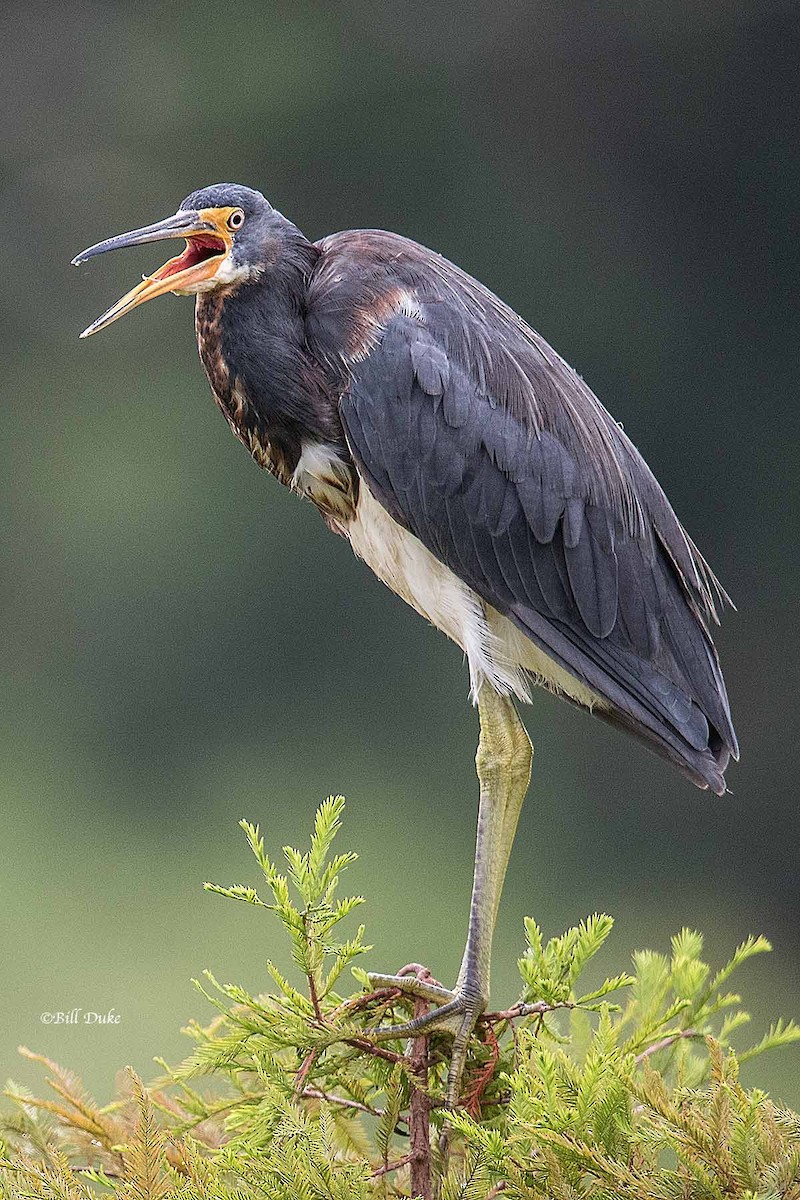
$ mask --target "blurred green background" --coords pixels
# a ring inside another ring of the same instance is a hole
[[[257,186],[310,236],[359,225],[398,230],[442,251],[510,301],[583,374],[638,444],[737,603],[718,637],[744,753],[725,801],[700,793],[637,745],[542,694],[525,714],[538,754],[509,876],[495,950],[494,999],[512,996],[524,914],[533,913],[551,935],[596,908],[618,915],[606,967],[620,971],[635,946],[663,947],[683,923],[701,928],[717,964],[749,930],[773,938],[777,953],[748,966],[739,982],[755,1013],[754,1036],[777,1014],[800,1016],[796,798],[798,521],[797,66],[800,38],[797,4],[763,0],[575,4],[265,3],[241,0],[236,5],[8,4],[4,21],[2,176],[3,504],[2,935],[8,967],[0,1002],[0,1070],[29,1082],[38,1076],[14,1054],[20,1041],[74,1066],[103,1097],[124,1062],[150,1076],[152,1054],[176,1058],[189,1048],[178,1026],[210,1013],[188,981],[204,967],[258,989],[267,955],[287,960],[270,918],[202,892],[202,881],[254,881],[238,818],[259,820],[271,847],[304,838],[317,800],[336,789],[350,797],[345,841],[363,855],[350,880],[364,895],[375,970],[422,959],[446,982],[456,974],[467,915],[476,796],[472,759],[478,729],[459,652],[381,586],[313,512],[256,469],[216,411],[196,358],[190,301],[162,300],[85,344],[76,334],[162,257],[140,250],[74,272],[70,256],[101,237],[166,216],[192,188],[227,179]],[[790,1050],[747,1071],[790,1103],[800,1105],[800,1051]],[[120,1013],[120,1024],[102,1029],[43,1026],[40,1013],[74,1007]]]

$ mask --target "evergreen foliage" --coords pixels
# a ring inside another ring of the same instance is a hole
[[[580,1200],[724,1200],[800,1200],[800,1116],[777,1106],[764,1092],[742,1087],[737,1066],[748,1058],[800,1039],[800,1027],[779,1021],[751,1047],[734,1051],[730,1038],[749,1018],[727,981],[746,960],[771,948],[764,937],[748,937],[716,973],[703,960],[703,937],[686,928],[673,938],[670,954],[636,953],[631,969],[585,991],[580,979],[611,933],[612,918],[597,914],[547,942],[534,919],[525,920],[526,948],[519,962],[521,993],[513,1007],[484,1015],[472,1049],[461,1107],[448,1115],[443,1108],[447,1045],[437,1039],[375,1044],[370,1035],[375,1025],[407,1019],[414,1004],[392,989],[374,990],[356,961],[365,950],[363,925],[345,939],[339,930],[363,898],[336,897],[341,877],[357,856],[332,852],[345,801],[331,796],[318,810],[308,852],[285,848],[282,869],[267,856],[259,827],[241,822],[267,888],[263,898],[254,887],[206,885],[209,891],[274,912],[290,941],[301,987],[268,963],[274,990],[259,997],[207,974],[198,988],[218,1013],[208,1026],[189,1025],[194,1050],[176,1069],[157,1059],[165,1075],[147,1089],[130,1069],[117,1100],[103,1107],[85,1092],[77,1078],[41,1056],[22,1051],[47,1067],[52,1095],[42,1099],[11,1083],[0,1151],[0,1200],[85,1200],[104,1192],[119,1200],[358,1200],[396,1196],[440,1196],[444,1200]],[[360,987],[348,996],[339,990],[347,967]],[[447,1137],[429,1139],[446,1125]]]

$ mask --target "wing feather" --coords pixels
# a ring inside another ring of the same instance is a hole
[[[378,501],[484,600],[507,617],[544,652],[603,699],[602,716],[628,728],[679,765],[696,783],[724,792],[723,772],[731,755],[738,754],[725,688],[706,621],[715,619],[715,594],[724,596],[637,450],[580,378],[521,319],[481,285],[432,252],[393,235],[361,231],[323,241],[326,263],[313,290],[308,326],[330,360],[338,353],[331,330],[331,298],[351,288],[353,307],[364,309],[364,328],[376,329],[375,311],[385,314],[378,334],[350,354],[340,401],[341,418],[357,467]],[[413,299],[392,309],[385,297],[402,292]]]

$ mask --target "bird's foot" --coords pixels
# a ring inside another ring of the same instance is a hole
[[[380,1026],[369,1033],[377,1042],[401,1038],[415,1038],[443,1034],[453,1039],[446,1095],[446,1103],[449,1108],[457,1107],[470,1039],[481,1016],[487,1007],[488,999],[478,988],[457,985],[454,990],[443,987],[420,964],[410,964],[395,975],[369,973],[370,984],[377,989],[394,989],[411,999],[436,1006],[432,1011],[416,1016],[404,1023],[390,1026]]]

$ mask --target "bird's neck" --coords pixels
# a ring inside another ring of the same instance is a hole
[[[305,321],[308,283],[320,252],[288,223],[275,261],[267,265],[259,278],[232,290],[197,296],[196,327],[201,358],[216,398],[233,431],[260,463],[287,484],[291,479],[307,443],[345,444],[337,409],[321,365],[309,355]]]

